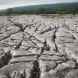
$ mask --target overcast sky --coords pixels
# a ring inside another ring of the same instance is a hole
[[[16,6],[31,5],[42,4],[48,4],[54,3],[58,3],[62,2],[60,3],[65,2],[78,2],[78,0],[0,0],[0,9],[4,9]]]

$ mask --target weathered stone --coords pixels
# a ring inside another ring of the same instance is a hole
[[[73,70],[69,72],[65,78],[78,78],[78,69],[74,70]]]
[[[41,70],[43,73],[43,71],[46,72],[50,71],[50,70],[55,68],[56,66],[56,62],[54,61],[44,61],[40,60],[40,63],[39,61]]]
[[[0,78],[7,78],[4,73],[8,72],[10,73],[6,73],[13,78],[20,78],[24,76],[24,78],[43,78],[74,78],[77,74],[77,69],[76,69],[78,66],[77,67],[78,57],[78,20],[78,15],[72,15],[69,14],[65,15],[27,15],[9,16],[0,16],[0,57],[6,53],[10,51],[12,55],[12,57],[8,63],[8,65],[3,65],[0,69],[0,74],[2,74],[2,76],[0,76]],[[2,64],[5,62],[0,59],[0,64]],[[26,73],[26,77],[25,77],[25,73]]]

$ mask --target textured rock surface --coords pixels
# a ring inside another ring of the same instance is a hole
[[[72,15],[66,14],[68,15],[31,15],[5,16],[0,16],[0,78],[78,78],[78,15]]]

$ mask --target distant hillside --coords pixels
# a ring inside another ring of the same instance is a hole
[[[37,5],[26,6],[18,7],[10,8],[6,10],[0,12],[0,15],[4,15],[9,14],[7,15],[12,14],[61,14],[72,13],[73,14],[78,13],[78,3],[61,3],[57,4],[51,4]]]

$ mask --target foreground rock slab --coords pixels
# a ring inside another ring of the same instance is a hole
[[[78,78],[78,15],[73,15],[69,14],[65,15],[54,15],[48,14],[46,15],[27,15],[9,16],[0,16],[0,78]]]

